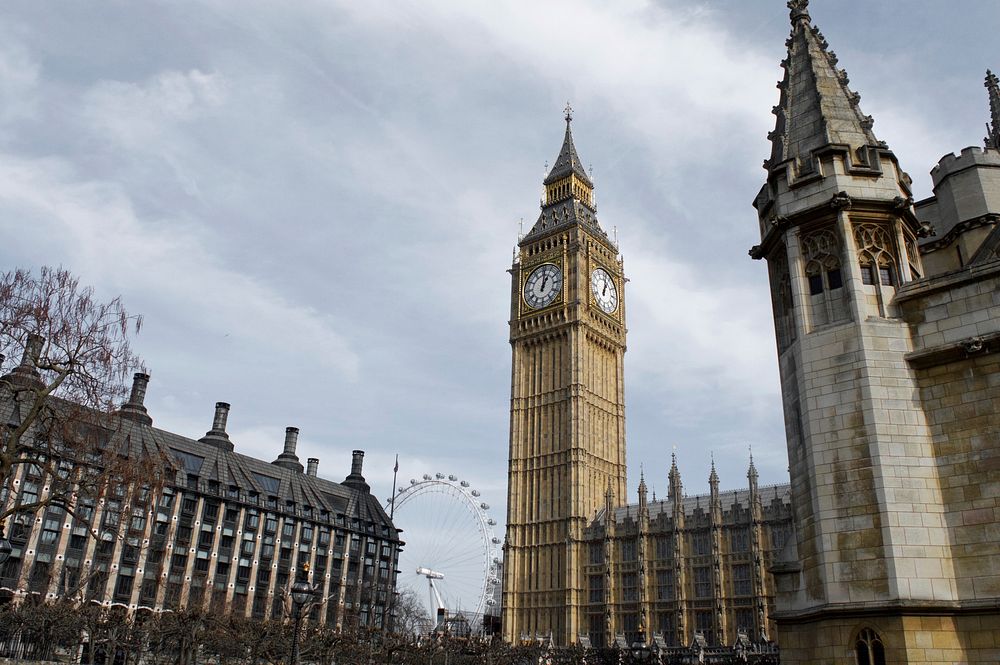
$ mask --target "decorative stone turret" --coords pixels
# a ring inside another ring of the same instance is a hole
[[[234,450],[234,445],[230,440],[226,428],[230,404],[223,402],[217,402],[215,406],[215,411],[212,428],[198,441],[215,446],[223,450],[230,451]]]
[[[684,561],[686,553],[685,540],[685,516],[683,491],[680,473],[677,464],[676,453],[672,453],[672,464],[668,475],[669,481],[669,496],[672,506],[672,539],[674,568],[673,572],[676,597],[675,615],[676,619],[675,628],[675,633],[680,640],[686,635],[687,617],[686,588],[687,588]]]
[[[750,251],[752,258],[767,260],[772,297],[797,543],[794,562],[778,561],[775,567],[777,640],[783,646],[782,663],[818,662],[837,649],[821,650],[843,625],[835,622],[847,612],[930,603],[946,604],[955,600],[955,584],[947,549],[949,535],[941,513],[924,507],[941,505],[941,485],[934,456],[930,427],[921,413],[920,392],[907,359],[914,349],[909,322],[900,317],[898,293],[924,272],[917,241],[926,231],[914,212],[909,179],[886,144],[875,137],[872,118],[861,113],[859,95],[848,89],[848,78],[819,29],[812,25],[807,0],[788,1],[791,25],[775,122],[765,184],[754,202],[762,241]],[[911,584],[909,571],[921,570],[927,560],[934,560],[934,583]],[[914,543],[907,525],[920,524],[922,541]],[[908,488],[920,487],[918,502]]]

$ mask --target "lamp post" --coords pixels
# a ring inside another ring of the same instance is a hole
[[[4,564],[8,559],[12,552],[12,545],[6,538],[4,534],[4,522],[0,519],[0,565]]]
[[[291,594],[293,606],[293,615],[294,623],[292,645],[289,665],[298,665],[299,655],[299,636],[303,609],[313,596],[315,591],[308,581],[309,564],[304,564],[299,573],[299,579],[291,586]]]

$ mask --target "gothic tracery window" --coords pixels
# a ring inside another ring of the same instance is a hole
[[[783,351],[794,342],[796,336],[793,309],[793,298],[786,250],[784,246],[779,246],[769,259],[769,266],[771,270],[772,294],[776,332],[779,353]]]
[[[921,279],[921,274],[919,256],[914,239],[906,235],[905,240],[905,247],[911,274],[913,279]]]
[[[841,270],[840,243],[836,234],[832,229],[823,229],[803,236],[801,241],[803,262],[808,293],[811,301],[811,325],[814,327],[842,321],[849,317],[843,288],[843,278]]]
[[[854,230],[858,254],[858,260],[863,284],[875,287],[873,297],[869,297],[869,304],[875,308],[879,316],[886,316],[886,298],[881,288],[893,288],[899,284],[899,276],[893,242],[887,227],[871,224],[858,224]]]
[[[886,665],[884,646],[881,639],[875,631],[869,628],[864,628],[858,635],[855,645],[856,665]]]

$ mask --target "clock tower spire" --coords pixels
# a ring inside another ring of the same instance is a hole
[[[507,539],[505,551],[503,634],[508,641],[550,632],[558,645],[572,644],[588,630],[582,572],[584,562],[583,529],[603,505],[605,489],[621,500],[626,496],[623,365],[625,347],[624,274],[618,250],[598,223],[593,184],[575,148],[571,128],[572,108],[566,105],[566,133],[558,157],[544,181],[545,194],[538,220],[521,240],[510,272],[512,276],[510,331],[512,370]]]

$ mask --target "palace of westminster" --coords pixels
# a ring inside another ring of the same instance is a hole
[[[1000,80],[986,73],[990,118],[985,145],[945,155],[932,170],[933,196],[914,202],[910,178],[874,128],[808,9],[808,0],[789,0],[791,26],[764,183],[754,200],[761,240],[748,253],[766,266],[771,292],[789,466],[789,484],[761,487],[751,458],[743,489],[722,490],[713,463],[706,494],[687,496],[675,459],[669,467],[667,497],[650,498],[640,478],[637,503],[627,503],[623,358],[626,347],[626,277],[617,246],[598,223],[593,185],[574,147],[569,109],[563,148],[546,179],[540,217],[521,239],[511,270],[510,340],[512,351],[509,475],[501,621],[503,639],[513,642],[544,636],[556,645],[608,645],[655,639],[664,644],[777,642],[784,663],[997,663],[1000,651]],[[55,506],[14,518],[8,530],[14,554],[0,568],[0,587],[55,596],[82,566],[98,567],[85,592],[91,601],[162,609],[217,601],[250,617],[282,616],[283,590],[306,561],[323,594],[308,620],[385,627],[391,620],[391,601],[401,537],[363,478],[360,451],[343,483],[320,479],[313,459],[304,470],[295,453],[297,429],[289,428],[283,451],[272,463],[237,454],[225,430],[229,405],[218,404],[213,428],[198,441],[154,428],[142,402],[148,377],[137,375],[131,398],[116,414],[122,431],[176,460],[177,479],[122,540],[99,542],[85,535],[103,520],[100,503],[69,517]],[[30,503],[44,490],[27,467],[0,501]],[[30,352],[25,361],[0,381],[31,383]],[[16,405],[7,403],[2,417],[16,417]]]

